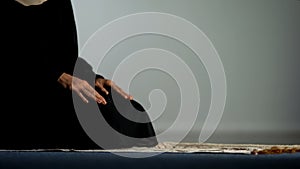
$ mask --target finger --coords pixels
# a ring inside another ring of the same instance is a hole
[[[97,99],[97,102],[100,104],[106,105],[107,103],[105,99],[101,96],[100,95],[100,99]]]
[[[105,105],[107,103],[105,99],[103,99],[105,98],[101,96],[97,91],[92,88],[89,89],[91,90],[85,89],[83,90],[86,95],[93,99],[98,103],[100,104],[104,104]]]
[[[88,103],[89,102],[87,98],[85,97],[84,96],[81,92],[76,92],[83,101],[83,102]]]
[[[126,99],[133,99],[133,97],[122,90],[119,86],[115,85],[112,86],[114,89],[115,90],[120,94]]]
[[[133,100],[133,96],[131,95],[129,95],[129,100]]]
[[[85,85],[83,89],[85,90],[85,91],[89,96],[90,97],[91,97],[95,100],[103,98],[102,97],[91,85],[87,84],[88,85]]]
[[[99,87],[103,93],[104,92],[107,96],[109,93],[103,86],[99,86]]]

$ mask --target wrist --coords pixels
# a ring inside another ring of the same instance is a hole
[[[71,86],[72,82],[72,76],[70,74],[64,73],[58,78],[58,82],[64,86],[65,88],[69,86]]]

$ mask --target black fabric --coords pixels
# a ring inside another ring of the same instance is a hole
[[[122,137],[116,138],[119,142],[112,144],[110,148],[117,148],[137,146],[141,146],[146,147],[154,146],[158,143],[155,137],[155,132],[151,123],[150,119],[147,114],[147,113],[140,103],[134,100],[128,100],[123,98],[122,96],[115,92],[112,92],[112,89],[108,89],[110,94],[107,95],[99,89],[95,89],[106,99],[107,103],[108,104],[104,105],[98,104],[99,109],[105,119],[110,126],[123,135],[139,139],[131,141],[130,140],[126,140]]]
[[[78,57],[78,52],[77,35],[74,17],[72,7],[70,0],[49,0],[41,5],[25,7],[13,0],[3,0],[1,8],[5,13],[4,19],[2,25],[3,31],[1,37],[3,38],[2,53],[2,66],[0,67],[1,83],[1,89],[5,91],[2,95],[0,122],[0,149],[7,149],[55,148],[64,148],[87,149],[101,148],[92,141],[81,127],[74,109],[71,90],[63,88],[57,81],[60,75],[64,72],[72,75],[76,62],[83,71],[77,74],[80,78],[91,77],[103,78],[103,76],[95,74],[92,70],[91,66],[85,61]],[[93,83],[95,79],[88,79],[89,82]],[[142,132],[147,133],[149,127],[146,126],[147,130]],[[151,133],[143,135],[153,135],[152,131]]]

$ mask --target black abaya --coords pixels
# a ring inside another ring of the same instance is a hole
[[[56,81],[63,72],[73,75],[74,66],[76,62],[83,71],[75,75],[81,78],[90,77],[91,73],[95,77],[102,77],[93,72],[91,66],[86,62],[78,57],[78,52],[77,35],[72,8],[70,0],[49,0],[41,5],[26,7],[12,0],[3,0],[7,13],[3,23],[5,45],[2,45],[2,52],[7,54],[2,57],[2,63],[11,67],[8,70],[1,66],[1,75],[2,79],[1,88],[8,91],[2,95],[5,101],[1,103],[1,118],[0,131],[1,135],[0,144],[0,149],[57,148],[92,149],[103,148],[96,144],[87,134],[80,125],[74,109],[71,90],[63,88],[63,86]],[[116,138],[111,138],[114,143],[112,147],[153,146],[157,144],[153,127],[151,122],[145,123],[137,123],[124,119],[114,107],[114,103],[110,102],[106,105],[98,105],[105,118],[111,126],[122,133],[131,137],[140,138],[146,138],[142,142],[128,143]],[[137,113],[142,114],[143,118],[149,118],[142,106],[136,101],[120,100],[127,104],[121,110],[127,113]],[[94,79],[87,80],[94,86]],[[106,99],[111,99],[111,95],[105,95]],[[140,110],[132,112],[133,108],[137,108]]]

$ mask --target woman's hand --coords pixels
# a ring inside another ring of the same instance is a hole
[[[66,73],[63,73],[58,80],[59,83],[61,84],[66,88],[68,88],[78,94],[81,99],[85,102],[87,103],[90,101],[86,98],[90,98],[94,100],[98,103],[106,105],[106,101],[90,84],[86,81],[81,79],[70,75]]]
[[[110,87],[120,94],[126,99],[132,100],[133,98],[134,97],[130,95],[125,92],[111,80],[107,79],[99,78],[97,78],[95,82],[95,86],[101,89],[104,93],[109,94],[109,93],[106,89],[105,87]]]

